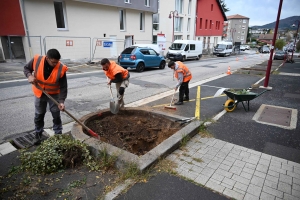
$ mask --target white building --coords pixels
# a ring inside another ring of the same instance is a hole
[[[55,48],[59,50],[63,59],[80,60],[87,60],[100,59],[104,57],[112,58],[117,57],[124,47],[140,42],[152,40],[152,17],[153,13],[157,13],[157,0],[147,0],[143,1],[139,0],[12,0],[0,2],[0,7],[8,9],[12,9],[12,3],[20,7],[24,28],[24,35],[19,35],[12,37],[8,37],[11,35],[16,35],[12,29],[0,30],[2,45],[6,59],[11,56],[16,57],[14,51],[22,49],[23,54],[27,61],[31,59],[34,54],[44,54],[49,48]],[[4,12],[12,14],[6,14],[6,18],[13,19],[15,12]],[[13,42],[15,40],[23,42]],[[7,2],[11,5],[5,5]]]
[[[157,34],[164,34],[166,38],[166,49],[171,45],[173,38],[173,15],[174,17],[174,40],[181,40],[179,39],[188,40],[195,40],[195,34],[196,4],[197,0],[158,0],[158,13],[153,15],[153,42],[156,43],[157,41]]]

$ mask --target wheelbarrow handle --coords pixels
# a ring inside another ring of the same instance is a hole
[[[260,93],[256,95],[258,96],[255,97],[257,97],[268,91],[269,90],[265,90]]]

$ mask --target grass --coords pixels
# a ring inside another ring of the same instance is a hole
[[[214,136],[210,133],[209,132],[207,129],[208,128],[204,125],[206,121],[207,122],[215,122],[211,119],[207,119],[209,120],[205,120],[201,126],[199,128],[199,132],[198,134],[203,138],[213,138]]]
[[[280,72],[278,71],[274,71],[273,70],[272,75],[279,75]]]
[[[204,161],[203,160],[199,158],[193,158],[193,160],[200,163]]]
[[[183,135],[180,143],[180,147],[181,149],[185,147],[190,139],[191,138],[187,135],[184,136]]]

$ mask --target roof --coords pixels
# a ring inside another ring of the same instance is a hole
[[[222,6],[219,0],[216,0],[222,13],[224,20],[225,21],[227,21],[227,18],[224,11]]]
[[[237,14],[235,15],[233,15],[227,16],[227,19],[250,19],[250,18]]]

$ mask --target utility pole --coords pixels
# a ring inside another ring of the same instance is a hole
[[[264,87],[268,87],[270,74],[272,64],[272,60],[273,56],[274,48],[276,40],[277,33],[278,29],[279,21],[281,12],[282,4],[283,0],[280,0],[279,5],[277,17],[274,33],[273,39],[272,41],[272,45],[270,53],[270,58],[269,56],[268,64],[266,72],[266,75],[264,83]]]

